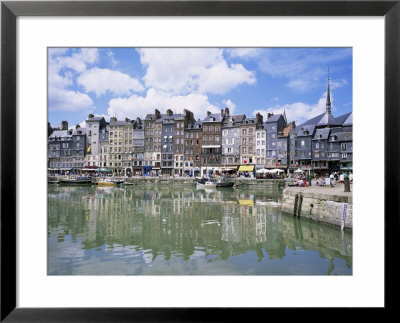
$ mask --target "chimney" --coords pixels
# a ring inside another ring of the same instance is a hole
[[[117,120],[117,118],[115,117],[111,117],[110,120],[110,122],[116,122]]]
[[[258,112],[256,115],[256,121],[257,125],[262,124],[263,122],[263,116]]]
[[[228,117],[230,114],[229,108],[227,106],[225,109],[225,115]]]
[[[221,113],[221,119],[224,115],[224,109],[221,109],[220,115]]]
[[[170,109],[168,109],[166,113],[168,117],[169,116],[172,116],[173,115],[173,111]]]
[[[62,121],[61,123],[61,127],[62,129],[60,130],[68,130],[68,122],[66,121]]]
[[[130,122],[130,119],[126,117],[125,120],[125,122]]]
[[[88,119],[90,119],[94,117],[94,115],[93,114],[89,114],[88,117]]]
[[[292,128],[296,128],[296,126],[295,121],[293,121],[290,123],[291,127]]]
[[[207,116],[210,116],[211,114],[211,112],[209,111],[207,111]]]
[[[80,125],[78,123],[75,127],[76,130],[80,128]]]
[[[160,111],[157,109],[155,109],[155,119],[159,119],[161,116]]]

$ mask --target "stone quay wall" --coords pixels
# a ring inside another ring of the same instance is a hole
[[[137,177],[123,178],[125,182],[130,183],[134,185],[153,185],[155,184],[160,185],[164,184],[169,185],[196,185],[196,179],[192,177],[151,177],[141,176]],[[235,187],[240,187],[263,188],[267,187],[282,188],[282,189],[286,186],[287,180],[281,179],[266,179],[244,178],[232,178],[228,180],[235,182]]]
[[[335,225],[344,226],[344,228],[352,228],[353,224],[353,202],[352,193],[344,193],[342,186],[333,188],[329,187],[288,187],[283,190],[282,205],[281,210],[286,213],[310,219]],[[298,196],[296,204],[296,195]]]

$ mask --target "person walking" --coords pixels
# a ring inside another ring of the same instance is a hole
[[[332,172],[329,178],[330,178],[330,183],[331,187],[334,187],[335,185],[335,178],[333,173]]]

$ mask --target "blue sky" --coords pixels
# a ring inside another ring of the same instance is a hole
[[[288,121],[295,121],[299,124],[325,111],[328,69],[330,76],[332,112],[335,117],[352,111],[352,48],[49,48],[48,53],[48,121],[54,126],[60,125],[62,120],[67,120],[71,128],[78,123],[85,127],[84,121],[89,113],[99,116],[104,116],[107,122],[112,115],[119,119],[140,117],[144,118],[147,113],[153,113],[156,107],[164,114],[167,108],[179,113],[186,109],[193,111],[196,119],[203,119],[208,111],[216,112],[223,108],[228,107],[232,113],[243,113],[252,118],[258,111],[265,116],[269,112],[280,113],[285,110]]]

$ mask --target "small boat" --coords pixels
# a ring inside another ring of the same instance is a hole
[[[115,187],[117,184],[111,179],[102,179],[97,182],[99,187]]]
[[[230,188],[234,186],[234,182],[218,182],[216,186],[218,188]]]
[[[80,176],[67,176],[67,177],[60,179],[59,182],[60,184],[75,185],[83,185],[92,184],[92,180],[90,177]]]
[[[197,187],[206,188],[213,188],[217,186],[217,182],[214,182],[205,178],[197,178],[196,177]]]

